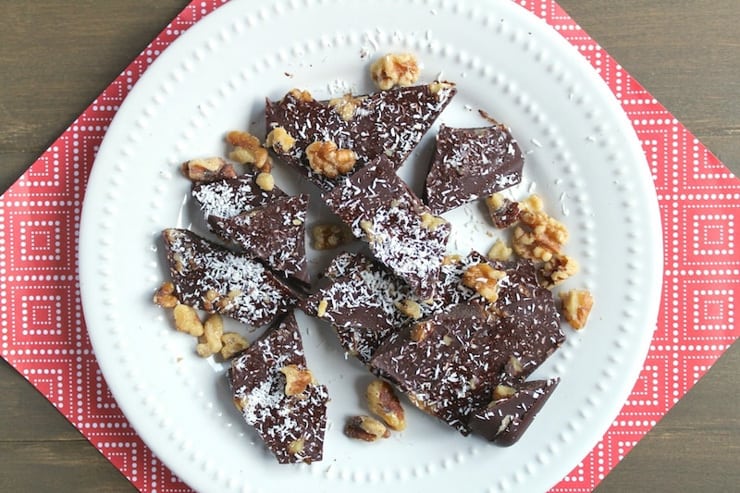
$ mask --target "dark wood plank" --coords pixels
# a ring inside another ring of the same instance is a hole
[[[187,2],[183,0],[143,1],[84,0],[73,2],[0,0],[3,23],[0,39],[0,191],[5,189],[145,46]],[[740,173],[740,31],[735,27],[740,15],[740,3],[735,0],[560,0],[568,12],[662,103],[736,173]],[[740,345],[736,344],[681,402],[636,447],[597,489],[601,493],[629,491],[734,491],[740,483],[740,402],[735,388],[740,366]],[[130,484],[23,379],[3,363],[0,367],[0,458],[0,491],[134,491]]]

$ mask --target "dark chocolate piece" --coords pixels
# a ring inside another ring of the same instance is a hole
[[[426,183],[424,197],[427,204],[435,214],[441,214],[459,206],[518,184],[522,179],[523,156],[518,144],[506,127],[502,125],[479,128],[453,128],[442,125],[437,136],[436,149]]]
[[[494,400],[484,407],[473,412],[470,417],[469,425],[472,432],[504,446],[510,446],[520,439],[559,383],[559,378],[532,381],[521,384],[510,397]]]
[[[326,427],[326,405],[329,399],[326,387],[307,380],[301,391],[289,396],[285,367],[305,373],[306,364],[301,336],[295,318],[291,312],[278,324],[270,327],[264,335],[233,360],[227,375],[235,403],[248,424],[253,426],[280,463],[311,463],[322,459],[324,438]]]
[[[252,326],[261,326],[267,324],[277,316],[286,312],[297,300],[294,292],[276,277],[261,263],[245,255],[237,254],[221,246],[204,239],[189,230],[179,229],[165,229],[162,234],[165,244],[170,273],[180,302],[196,308],[225,315]]]
[[[414,293],[424,299],[434,296],[450,231],[449,223],[433,215],[394,172],[390,162],[385,156],[381,156],[345,181],[324,197],[327,204],[351,229],[355,236],[368,242],[374,256],[408,284]]]
[[[257,173],[250,171],[236,178],[196,184],[192,187],[192,195],[198,203],[206,219],[211,215],[223,218],[229,218],[252,209],[265,206],[274,200],[288,196],[276,186],[272,191],[263,191],[255,182]]]
[[[245,250],[247,254],[263,260],[272,268],[307,284],[310,282],[305,252],[305,222],[309,199],[308,195],[303,194],[295,196],[277,198],[266,205],[228,218],[209,216],[208,223],[222,238],[235,243]]]
[[[314,172],[310,166],[305,154],[305,149],[314,142],[331,140],[341,149],[351,149],[359,157],[352,171],[356,172],[380,155],[386,156],[394,169],[399,168],[456,93],[455,85],[447,83],[433,83],[435,84],[396,88],[356,97],[347,105],[304,99],[291,92],[279,101],[266,101],[266,133],[277,127],[283,127],[296,142],[289,150],[275,149],[287,162],[323,190],[328,191],[344,180],[343,176],[332,179]]]

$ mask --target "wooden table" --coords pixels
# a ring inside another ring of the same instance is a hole
[[[0,188],[3,192],[188,2],[184,0],[80,0],[73,2],[0,0],[3,22],[0,31]],[[740,2],[736,0],[561,0],[573,17],[663,104],[736,173],[740,173],[740,28]],[[684,399],[659,423],[603,482],[598,492],[647,491],[737,491],[740,486],[740,395],[736,387],[740,366],[740,344],[734,345]],[[133,487],[34,389],[3,360],[0,371],[0,492],[38,491],[134,491]]]

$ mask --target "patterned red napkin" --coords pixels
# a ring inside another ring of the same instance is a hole
[[[77,241],[82,200],[90,168],[108,125],[126,94],[153,60],[185,30],[226,0],[194,0],[50,147],[0,199],[0,291],[1,355],[42,392],[140,491],[186,492],[191,491],[158,460],[129,426],[109,392],[92,353],[82,315],[77,272]],[[627,402],[609,430],[587,457],[551,491],[558,492],[590,492],[601,480],[713,364],[740,334],[734,319],[734,300],[740,298],[740,251],[734,242],[736,226],[740,224],[740,181],[598,45],[552,0],[519,2],[554,27],[583,54],[598,71],[621,102],[642,143],[653,176],[660,205],[664,239],[665,277],[658,325],[643,370]]]

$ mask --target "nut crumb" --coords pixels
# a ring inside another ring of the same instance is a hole
[[[509,398],[515,394],[516,390],[515,388],[505,385],[497,385],[493,391],[493,401],[497,401],[503,399]]]
[[[370,68],[371,77],[379,89],[383,90],[387,90],[397,85],[403,87],[412,85],[417,81],[420,73],[420,69],[415,56],[409,53],[398,53],[394,54],[388,54],[375,61]]]
[[[354,97],[350,94],[345,94],[344,97],[331,99],[327,104],[334,109],[344,121],[349,121],[354,117],[355,111],[362,101],[362,97]]]
[[[309,91],[297,89],[298,88],[293,88],[289,93],[292,97],[299,101],[304,102],[310,102],[315,100]]]
[[[300,454],[304,451],[305,445],[305,437],[301,436],[301,437],[297,439],[290,442],[287,446],[287,451],[292,455],[296,455]]]
[[[363,416],[354,416],[349,418],[345,426],[344,431],[345,435],[351,438],[362,440],[368,442],[373,442],[383,438],[388,438],[390,434],[385,425],[376,419],[369,416],[361,415]]]
[[[237,175],[235,170],[231,164],[219,157],[214,157],[210,158],[204,158],[188,160],[182,164],[181,171],[187,178],[196,183],[217,181],[216,180],[235,178]]]
[[[570,256],[558,253],[554,255],[547,261],[543,263],[540,269],[541,279],[541,284],[547,288],[551,288],[560,284],[578,272],[579,268],[578,262]]]
[[[317,141],[307,146],[305,152],[310,166],[317,174],[332,178],[349,173],[354,168],[357,158],[356,154],[351,149],[339,149],[333,141]]]
[[[411,299],[405,299],[401,301],[395,302],[395,307],[403,314],[415,320],[421,319],[422,315],[421,306],[415,301]]]
[[[420,322],[413,325],[410,330],[409,335],[410,339],[415,342],[421,342],[427,338],[432,329],[431,325],[427,322]]]
[[[173,312],[174,321],[176,330],[198,337],[203,335],[204,331],[204,327],[195,309],[189,305],[179,304],[174,307]]]
[[[486,197],[485,202],[488,209],[489,215],[496,228],[501,229],[507,228],[518,221],[520,217],[521,211],[518,203],[506,198],[500,193],[495,193],[490,196]]]
[[[319,301],[317,308],[316,315],[316,316],[320,318],[324,317],[326,315],[328,307],[328,300],[324,298]]]
[[[593,297],[589,291],[573,289],[566,292],[561,292],[559,296],[562,302],[563,314],[568,322],[574,329],[579,330],[585,327],[592,308],[594,301]]]
[[[296,396],[304,393],[308,385],[316,383],[311,371],[305,368],[300,368],[296,365],[289,365],[280,369],[280,372],[284,374],[286,378],[285,392],[286,396]]]
[[[498,298],[498,281],[507,276],[504,271],[497,270],[487,263],[478,263],[467,268],[463,275],[462,281],[464,285],[474,290],[490,303],[494,303]]]
[[[179,302],[179,301],[175,294],[175,285],[171,282],[167,281],[162,283],[155,293],[153,299],[154,303],[163,308],[174,308]]]
[[[423,212],[421,215],[421,226],[430,231],[434,231],[441,226],[449,223],[444,219],[438,216],[435,216],[427,212]]]
[[[221,339],[223,346],[220,352],[221,356],[224,360],[229,360],[250,346],[247,340],[239,334],[234,332],[225,332],[221,337]]]
[[[442,81],[435,81],[428,85],[429,89],[432,94],[437,96],[438,99],[443,92],[452,88],[454,85],[453,83]]]
[[[275,152],[283,154],[289,152],[294,146],[296,140],[282,127],[276,127],[268,133],[265,142],[266,147],[272,148]]]
[[[274,178],[272,174],[267,172],[261,172],[256,176],[255,182],[259,188],[266,192],[270,192],[274,190],[275,184]]]
[[[502,261],[506,261],[510,259],[513,254],[513,249],[507,246],[504,241],[499,238],[494,243],[488,253],[487,257],[492,260]]]
[[[393,389],[390,384],[382,380],[373,380],[367,387],[366,395],[369,408],[370,411],[381,418],[387,426],[396,431],[403,431],[406,427],[405,414],[400,402]]]
[[[323,223],[314,225],[312,229],[313,248],[317,250],[328,250],[333,249],[350,242],[354,238],[349,228],[342,224]]]
[[[442,265],[450,265],[459,263],[462,259],[461,255],[457,254],[449,254],[444,256],[442,261]]]

